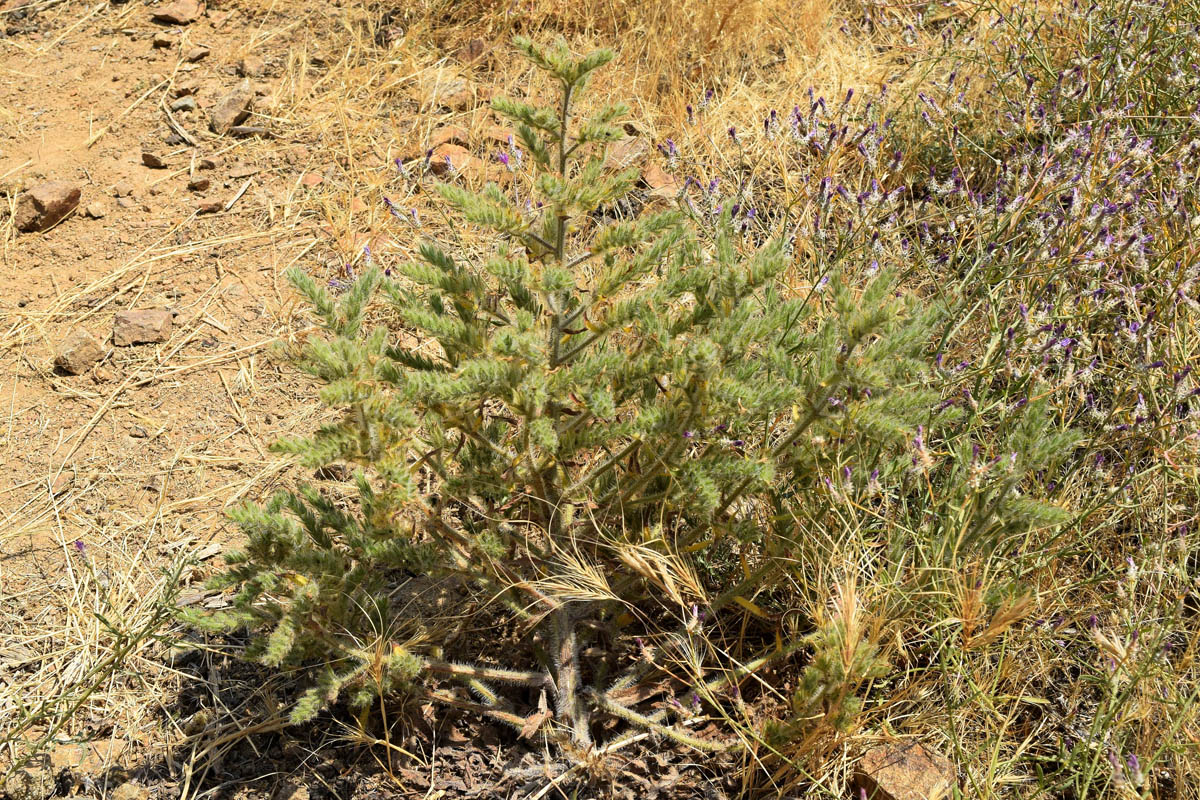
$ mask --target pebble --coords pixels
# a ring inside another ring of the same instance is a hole
[[[222,203],[215,201],[204,201],[197,204],[196,208],[198,214],[210,214],[219,212],[222,208]]]
[[[82,328],[74,328],[60,345],[54,357],[54,366],[62,372],[71,375],[78,375],[84,373],[100,360],[104,354],[104,348],[100,341]]]
[[[269,138],[269,132],[267,128],[263,126],[253,125],[236,125],[228,130],[230,135],[239,138],[252,138],[256,137]]]
[[[210,123],[213,131],[218,134],[224,134],[247,118],[254,98],[254,93],[248,78],[242,84],[222,98],[213,108],[210,115]]]
[[[189,180],[187,186],[190,191],[201,192],[208,190],[211,185],[211,179],[207,177],[197,177]]]
[[[263,59],[256,55],[247,55],[240,60],[237,68],[238,74],[244,77],[261,77],[266,71],[266,65]]]
[[[118,206],[124,209],[134,208],[135,202],[129,197],[119,197],[116,202]]]
[[[113,344],[117,346],[129,346],[139,344],[165,342],[170,333],[173,318],[169,311],[161,310],[143,310],[120,311],[114,316]]]
[[[210,48],[202,46],[190,48],[184,56],[184,60],[190,63],[195,63],[207,57],[211,53]]]
[[[453,144],[444,144],[434,148],[430,163],[430,168],[435,175],[442,176],[461,173],[472,169],[479,163],[478,159],[471,155],[467,149],[461,146]]]
[[[194,96],[190,95],[186,95],[172,101],[169,107],[173,111],[179,112],[188,111],[193,111],[198,107]]]
[[[155,169],[159,169],[166,168],[168,165],[166,161],[156,154],[144,150],[141,155],[142,163],[146,166]]]
[[[154,35],[152,42],[153,48],[158,49],[170,48],[175,44],[175,40],[168,34],[164,32],[160,32]]]
[[[910,740],[901,742],[891,742],[872,748],[864,754],[858,766],[855,782],[862,791],[875,800],[924,800],[951,797],[956,780],[956,772],[954,764],[937,752],[916,741]]]
[[[85,212],[88,217],[94,219],[102,219],[106,214],[106,210],[103,204],[99,202],[94,202],[87,205]]]
[[[81,195],[79,187],[67,181],[49,181],[33,187],[19,197],[13,217],[14,223],[18,230],[26,232],[47,230],[71,213],[78,205]]]
[[[127,180],[121,180],[113,186],[113,194],[117,197],[127,197],[132,195],[134,191],[133,183]]]
[[[175,1],[156,11],[152,17],[152,21],[175,25],[187,25],[199,19],[204,10],[204,4],[199,0],[173,0]]]
[[[197,169],[202,170],[211,170],[215,169],[217,165],[217,161],[211,158],[200,158],[197,163]]]

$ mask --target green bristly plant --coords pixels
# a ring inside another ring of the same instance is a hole
[[[544,48],[519,37],[515,46],[561,90],[554,108],[498,99],[493,110],[511,120],[532,170],[532,202],[518,202],[497,184],[474,193],[450,182],[436,189],[461,220],[494,243],[490,257],[475,260],[426,243],[417,262],[394,266],[395,278],[370,268],[338,297],[299,269],[289,278],[311,305],[326,334],[309,340],[297,364],[323,384],[319,399],[339,415],[312,435],[277,443],[306,466],[351,465],[356,499],[347,504],[306,485],[233,513],[247,540],[214,585],[235,591],[231,610],[194,614],[191,620],[212,630],[253,630],[250,654],[269,666],[316,666],[315,680],[290,713],[300,723],[342,696],[359,706],[400,688],[467,702],[426,688],[432,678],[471,689],[478,707],[529,735],[531,725],[567,746],[586,750],[602,715],[701,749],[719,745],[688,734],[668,713],[641,714],[621,694],[665,664],[693,668],[681,697],[716,698],[720,683],[740,676],[699,645],[683,658],[690,637],[793,561],[792,538],[777,535],[776,486],[801,494],[835,471],[817,437],[862,438],[899,464],[917,425],[939,398],[921,384],[930,371],[923,356],[940,310],[899,297],[886,270],[865,282],[839,275],[807,292],[789,292],[777,278],[792,262],[784,237],[754,248],[725,217],[704,228],[674,209],[610,222],[598,213],[632,190],[638,173],[605,169],[604,145],[621,137],[625,105],[605,106],[579,122],[574,114],[592,73],[614,57],[607,49],[575,59],[561,42]],[[419,573],[455,587],[460,618],[487,607],[541,642],[505,664],[444,661],[453,630],[405,605],[405,582]],[[555,702],[554,711],[527,716],[495,684],[533,687]],[[630,668],[615,652],[636,635],[652,642]]]

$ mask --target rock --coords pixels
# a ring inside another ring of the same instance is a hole
[[[50,769],[32,766],[28,766],[8,776],[0,787],[5,795],[13,800],[45,800],[56,795],[57,782]]]
[[[252,138],[256,137],[269,138],[270,134],[266,127],[257,125],[235,125],[228,130],[229,135],[239,138]]]
[[[251,165],[239,164],[229,171],[229,177],[236,179],[241,179],[255,175],[260,172],[260,168]]]
[[[166,168],[168,165],[166,161],[156,154],[144,150],[141,155],[141,160],[144,165],[153,169],[159,169]]]
[[[187,186],[190,191],[201,192],[208,190],[211,185],[211,179],[207,177],[198,177],[190,179]]]
[[[196,204],[197,214],[210,214],[219,212],[222,208],[222,204],[220,202],[212,201],[204,201]]]
[[[129,346],[138,344],[163,342],[168,338],[172,323],[172,316],[169,311],[159,310],[129,310],[118,312],[114,317],[113,343],[117,346]]]
[[[433,150],[430,162],[430,168],[435,175],[442,176],[458,174],[472,170],[479,162],[466,148],[453,144],[443,144]]]
[[[56,772],[66,769],[78,768],[86,759],[87,753],[87,745],[64,745],[51,750],[49,756],[52,769]],[[70,489],[74,482],[75,476],[74,472],[70,470],[64,470],[52,481],[50,489],[52,496],[60,496]]]
[[[469,41],[458,50],[457,59],[464,64],[470,65],[482,60],[488,54],[490,49],[487,43],[483,39],[475,38]]]
[[[189,111],[193,111],[198,107],[194,96],[186,95],[172,101],[170,105],[170,110],[178,112]]]
[[[429,142],[429,148],[436,148],[444,144],[454,144],[463,147],[469,147],[469,132],[465,129],[459,126],[450,125],[439,128],[432,133]]]
[[[212,129],[216,134],[225,134],[233,127],[246,119],[249,115],[254,94],[248,78],[238,87],[222,98],[213,108],[210,115],[210,121]]]
[[[106,214],[106,210],[103,204],[94,201],[87,206],[85,212],[87,216],[93,219],[102,219]]]
[[[184,61],[191,63],[197,62],[207,57],[211,53],[210,48],[202,46],[190,48],[184,56]]]
[[[202,170],[214,170],[217,165],[217,160],[210,158],[200,158],[197,163],[197,169]]]
[[[266,65],[263,59],[256,55],[247,55],[240,60],[238,64],[238,74],[244,77],[261,77],[266,71]]]
[[[117,205],[122,208],[125,209],[133,208],[136,204],[131,197],[119,197],[117,200]]]
[[[443,76],[429,83],[425,88],[425,94],[422,105],[431,108],[444,108],[455,111],[462,111],[474,105],[474,95],[468,82],[464,79],[452,76]]]
[[[77,186],[65,181],[50,181],[35,186],[19,197],[14,214],[14,223],[18,230],[26,232],[33,231],[45,231],[63,219],[76,208],[80,200],[81,192]]]
[[[321,184],[324,179],[319,173],[305,173],[301,178],[301,184],[307,187],[314,187]]]
[[[283,783],[274,794],[272,800],[310,800],[310,792],[307,786],[303,784]]]
[[[152,16],[153,22],[175,25],[187,25],[199,19],[204,10],[204,4],[199,0],[176,0],[172,3],[156,11]]]
[[[909,741],[885,743],[866,752],[859,763],[855,777],[856,785],[872,800],[940,800],[951,796],[956,780],[956,772],[953,762],[917,741]]]
[[[115,788],[108,796],[109,800],[149,800],[150,794],[148,789],[133,781],[129,781]]]
[[[104,356],[104,349],[102,343],[95,337],[82,328],[74,328],[60,345],[54,357],[54,366],[59,370],[70,375],[78,375],[87,371]]]
[[[612,144],[609,148],[605,158],[605,165],[608,169],[623,170],[643,160],[649,151],[649,144],[641,137],[626,136]]]
[[[175,43],[175,40],[168,34],[164,32],[158,32],[153,38],[152,43],[152,47],[156,49],[163,49],[172,47]]]
[[[664,200],[675,200],[684,185],[675,176],[664,170],[657,164],[651,163],[642,170],[642,179],[649,191],[651,197]]]
[[[134,186],[129,180],[122,180],[113,186],[113,194],[117,197],[127,197],[132,195],[134,191]]]

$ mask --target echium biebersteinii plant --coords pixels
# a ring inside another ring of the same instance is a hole
[[[929,366],[921,359],[938,311],[934,303],[915,308],[894,292],[887,269],[857,286],[834,274],[820,297],[786,291],[777,278],[790,264],[783,237],[749,248],[726,212],[702,241],[684,216],[672,210],[601,224],[592,213],[629,192],[637,173],[606,170],[602,148],[620,136],[625,105],[607,106],[577,122],[575,114],[592,73],[613,57],[606,49],[575,59],[562,42],[545,48],[518,37],[515,46],[558,86],[559,102],[551,108],[498,99],[492,108],[512,121],[532,174],[533,199],[519,202],[495,183],[475,193],[452,183],[437,186],[442,199],[495,244],[489,256],[471,257],[425,243],[419,261],[393,267],[394,279],[369,268],[337,299],[301,270],[289,277],[311,304],[327,335],[309,340],[299,365],[324,384],[319,396],[339,417],[310,436],[278,444],[310,467],[353,464],[358,500],[347,508],[307,486],[235,512],[248,541],[215,585],[236,589],[232,609],[195,619],[208,627],[257,631],[252,654],[269,665],[321,664],[318,680],[291,712],[294,721],[306,720],[345,692],[356,703],[436,677],[460,682],[481,700],[475,706],[528,734],[539,727],[567,747],[587,747],[599,716],[609,716],[699,748],[717,745],[684,732],[668,716],[716,699],[715,686],[738,676],[709,662],[709,648],[691,643],[787,552],[775,547],[768,496],[778,480],[817,482],[818,455],[802,441],[824,425],[848,438],[861,434],[856,418],[908,431],[937,398],[919,385]],[[405,579],[414,573],[457,580],[461,615],[491,603],[542,643],[502,665],[445,662],[437,621],[402,609]],[[621,691],[654,674],[663,653],[689,651],[682,701],[649,715],[628,706]],[[557,704],[550,724],[545,713],[525,716],[491,685],[508,683],[540,689]],[[743,548],[740,564],[699,577],[696,560],[731,541]],[[367,308],[381,289],[399,329],[366,328]],[[641,636],[641,657],[627,672],[614,671],[625,641]]]

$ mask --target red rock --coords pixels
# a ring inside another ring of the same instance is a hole
[[[871,749],[861,758],[855,778],[856,785],[865,792],[869,800],[942,800],[951,796],[956,780],[956,772],[953,762],[917,741],[909,740],[900,742],[890,742]]]
[[[469,134],[467,130],[459,126],[450,125],[436,129],[430,137],[429,144],[429,148],[435,149],[444,144],[454,144],[466,148],[469,144]]]
[[[455,175],[474,170],[480,162],[464,147],[453,144],[444,144],[434,149],[430,163],[430,168],[435,175],[442,176]]]
[[[161,169],[167,167],[167,162],[162,158],[156,154],[144,150],[141,155],[141,160],[144,165],[153,169]]]
[[[84,373],[103,357],[104,349],[101,342],[85,330],[81,328],[74,328],[59,346],[54,359],[54,366],[62,372],[71,375],[78,375]]]
[[[173,0],[175,1],[153,13],[152,20],[156,22],[175,25],[187,25],[199,19],[205,8],[204,3],[199,0]]]
[[[201,192],[205,191],[211,187],[211,179],[207,177],[196,177],[188,181],[188,189],[192,191]]]
[[[649,190],[648,194],[652,197],[667,200],[675,200],[684,185],[673,175],[665,171],[658,164],[650,163],[642,170],[642,178]]]
[[[139,344],[164,342],[168,338],[173,320],[171,312],[163,310],[128,310],[117,312],[114,319],[113,342],[115,346],[127,346]]]
[[[14,215],[14,223],[18,230],[27,232],[47,230],[71,213],[78,205],[81,195],[80,188],[66,181],[49,181],[33,187],[18,199]]]
[[[314,187],[322,183],[324,179],[320,174],[314,173],[306,173],[302,176],[301,181],[302,185],[309,187]]]
[[[212,201],[204,201],[197,204],[196,208],[199,215],[217,213],[222,209],[222,205],[220,202]]]

